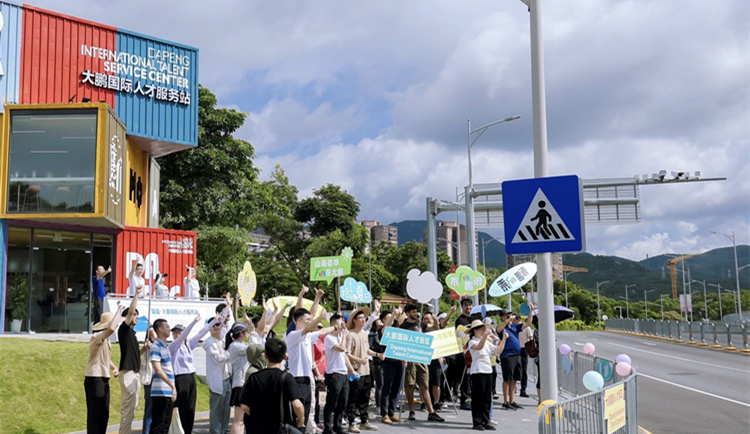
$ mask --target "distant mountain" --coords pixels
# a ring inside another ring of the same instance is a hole
[[[398,227],[398,245],[400,246],[411,241],[424,242],[424,231],[426,227],[426,220],[407,220],[405,221],[391,223],[390,225]],[[498,241],[487,243],[485,247],[486,259],[486,266],[500,269],[506,267],[506,258],[505,245]],[[479,264],[483,264],[482,242],[495,238],[489,234],[480,231],[478,234],[478,252]]]
[[[601,293],[611,297],[624,296],[625,285],[636,284],[637,286],[631,289],[630,295],[637,294],[643,295],[643,290],[656,289],[656,293],[649,296],[657,299],[659,294],[671,294],[671,278],[666,263],[673,256],[661,255],[637,262],[613,256],[600,256],[585,253],[564,255],[563,264],[576,267],[588,268],[588,273],[569,273],[568,280],[595,291],[597,281],[611,281],[600,287]],[[723,287],[733,288],[737,285],[734,276],[734,255],[733,248],[720,248],[690,258],[685,261],[685,270],[690,270],[690,277],[695,280],[718,283]],[[738,246],[738,261],[740,267],[750,263],[750,246]],[[747,289],[750,278],[750,266],[740,272],[740,285]],[[681,272],[677,273],[678,293],[682,292],[682,279]],[[692,291],[702,289],[702,284],[692,283]],[[683,268],[678,263],[678,271]],[[716,290],[709,287],[709,291]]]
[[[733,247],[726,247],[717,249],[689,258],[684,261],[685,269],[690,271],[691,278],[697,280],[718,281],[716,280],[734,279],[735,270],[734,253]],[[667,261],[679,255],[659,255],[640,261],[640,263],[649,268],[659,271],[664,267],[666,273],[668,274]],[[740,244],[737,248],[739,266],[750,264],[750,246]],[[750,267],[743,269],[740,273],[740,281],[746,281],[750,280]],[[682,270],[682,264],[678,262],[677,269]]]

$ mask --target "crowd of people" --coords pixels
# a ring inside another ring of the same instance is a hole
[[[460,313],[453,324],[467,340],[463,353],[433,360],[430,364],[407,362],[386,357],[386,347],[380,343],[386,327],[396,327],[420,333],[427,333],[448,327],[450,319],[459,307],[441,313],[427,312],[422,316],[414,304],[382,311],[378,300],[373,301],[373,312],[367,307],[356,308],[346,319],[339,311],[328,318],[328,328],[321,323],[325,316],[319,306],[324,291],[315,290],[314,301],[309,311],[301,306],[308,288],[302,287],[295,306],[289,311],[285,335],[277,336],[274,330],[291,304],[270,307],[264,302],[261,316],[233,323],[231,295],[216,307],[216,316],[207,320],[200,331],[192,333],[202,318],[196,317],[190,324],[170,326],[165,319],[155,319],[141,347],[134,331],[139,319],[137,308],[140,292],[136,293],[128,307],[120,306],[116,312],[105,312],[94,326],[89,346],[89,362],[84,383],[87,407],[87,432],[105,433],[109,419],[109,380],[111,371],[120,382],[121,402],[120,433],[130,433],[142,385],[145,398],[143,433],[169,433],[175,408],[183,433],[193,432],[197,394],[194,351],[201,341],[205,353],[206,379],[210,393],[209,427],[212,434],[270,433],[357,433],[379,429],[368,413],[373,395],[381,427],[399,422],[401,411],[408,411],[407,420],[417,420],[415,392],[419,393],[421,410],[426,410],[428,422],[445,422],[439,413],[456,392],[462,410],[471,410],[473,430],[496,430],[492,402],[499,397],[495,389],[498,362],[502,373],[502,409],[510,411],[523,409],[515,400],[516,383],[521,382],[521,396],[526,397],[526,341],[538,342],[538,335],[531,331],[532,314],[523,322],[510,311],[502,311],[497,325],[489,318],[480,319],[470,313],[473,306],[470,299],[460,300]],[[110,336],[116,332],[120,348],[119,368],[111,360]],[[402,390],[407,398],[401,403]]]

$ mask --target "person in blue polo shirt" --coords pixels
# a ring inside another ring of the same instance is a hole
[[[502,336],[504,332],[507,332],[506,344],[500,356],[501,366],[503,378],[503,403],[502,408],[505,410],[513,410],[522,409],[523,407],[515,403],[515,396],[516,382],[521,380],[521,350],[519,338],[519,333],[524,329],[531,326],[533,318],[533,313],[530,313],[525,322],[521,324],[511,324],[515,314],[506,310],[502,310],[502,322],[497,329],[498,335]]]
[[[98,265],[95,274],[92,278],[92,284],[93,298],[92,296],[93,314],[92,323],[96,324],[100,321],[103,310],[103,305],[106,294],[104,277],[112,271],[110,266],[105,270],[103,266]]]
[[[154,373],[151,382],[152,416],[151,434],[168,434],[171,422],[174,404],[177,394],[171,357],[166,340],[170,333],[170,327],[165,319],[156,319],[153,327],[157,337],[151,348],[149,360],[152,364]]]

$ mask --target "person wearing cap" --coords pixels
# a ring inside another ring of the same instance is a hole
[[[471,382],[472,417],[473,429],[479,431],[496,430],[495,426],[490,423],[490,412],[492,405],[492,375],[491,356],[500,354],[504,349],[508,336],[507,331],[497,346],[488,340],[492,335],[492,326],[478,319],[470,323],[469,332],[470,339],[468,346],[472,361],[469,371]]]
[[[110,391],[109,382],[111,369],[117,378],[118,370],[111,361],[111,345],[109,338],[114,332],[122,319],[121,314],[124,306],[120,305],[115,314],[108,312],[103,313],[99,322],[92,326],[92,335],[89,342],[89,352],[88,365],[84,381],[84,388],[86,397],[87,417],[87,433],[94,434],[102,434],[106,433],[109,418],[110,398]]]
[[[503,351],[500,356],[502,374],[503,376],[503,409],[508,410],[514,410],[523,409],[523,407],[515,403],[515,398],[516,382],[521,380],[521,349],[519,339],[519,333],[526,328],[531,326],[533,319],[533,313],[530,313],[525,322],[521,324],[511,324],[514,316],[512,311],[502,310],[501,315],[503,322],[498,326],[497,330],[498,334],[507,332],[507,342]]]
[[[222,333],[223,323],[219,321],[210,327],[210,337],[203,341],[203,348],[206,354],[206,378],[210,391],[209,434],[223,434],[227,431],[229,424],[231,390],[230,371],[231,367],[229,358],[229,354],[226,350]]]
[[[155,434],[168,434],[171,423],[174,404],[177,396],[173,366],[168,346],[166,342],[170,332],[170,328],[166,320],[160,318],[155,321],[153,326],[157,339],[151,347],[149,359],[152,365],[154,373],[151,385],[152,411],[152,421],[151,432]]]
[[[146,351],[146,345],[139,352],[139,342],[134,329],[139,319],[139,313],[136,307],[140,293],[136,293],[133,297],[129,307],[122,311],[122,315],[125,319],[118,329],[117,334],[120,350],[119,380],[121,392],[121,418],[119,432],[123,434],[130,434],[136,408],[139,400],[140,386],[140,355]]]
[[[197,386],[195,378],[196,371],[193,352],[201,340],[209,331],[214,324],[220,323],[222,317],[218,315],[214,318],[192,337],[188,339],[194,326],[202,320],[199,314],[187,327],[181,324],[177,324],[171,329],[173,340],[169,345],[169,352],[171,356],[174,370],[177,395],[175,406],[178,410],[182,427],[185,434],[191,434],[193,429],[197,396]]]
[[[244,431],[244,421],[243,417],[244,413],[241,408],[240,400],[242,393],[242,388],[245,383],[245,374],[249,367],[249,363],[246,353],[248,346],[246,342],[249,337],[249,326],[245,323],[236,322],[231,328],[225,339],[225,349],[229,354],[232,374],[230,402],[230,406],[235,407],[233,423],[231,429],[231,434],[242,434]],[[244,319],[248,320],[247,315]]]
[[[346,327],[349,331],[346,348],[349,361],[355,373],[359,375],[360,379],[350,382],[347,409],[350,433],[358,433],[362,430],[373,431],[379,429],[368,421],[368,411],[370,390],[372,386],[370,372],[369,357],[377,358],[382,361],[385,353],[378,353],[370,348],[368,332],[364,328],[365,324],[370,316],[370,309],[365,306],[354,311],[347,322]],[[355,420],[359,416],[361,425],[357,426]]]

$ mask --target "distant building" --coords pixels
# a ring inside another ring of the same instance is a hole
[[[383,242],[389,243],[395,246],[398,246],[398,226],[381,225],[379,221],[375,220],[363,220],[358,223],[369,230],[371,243],[374,245]]]
[[[436,239],[437,250],[446,254],[451,258],[451,262],[456,265],[464,265],[468,264],[468,239],[466,226],[459,226],[456,222],[448,221],[440,221],[436,229]],[[475,249],[477,264],[478,262],[478,247]],[[478,246],[478,241],[478,237],[474,237],[476,241],[475,246]],[[425,228],[424,235],[424,239],[427,239]]]
[[[528,262],[536,263],[536,254],[530,254],[512,255],[508,254],[506,260],[507,268],[509,269],[517,265]],[[563,258],[562,253],[551,253],[552,261],[553,280],[563,280],[563,274],[562,270]]]

